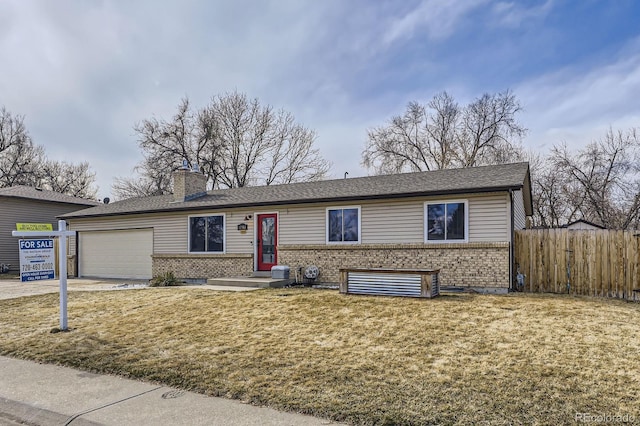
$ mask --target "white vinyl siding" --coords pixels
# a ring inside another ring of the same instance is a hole
[[[70,228],[75,231],[144,228],[152,227],[154,231],[154,254],[188,254],[188,216],[225,214],[226,238],[226,253],[254,253],[254,238],[255,216],[257,212],[267,212],[278,213],[278,245],[326,245],[326,209],[353,206],[353,202],[340,203],[318,203],[306,205],[267,206],[257,209],[253,206],[223,210],[201,210],[189,212],[163,213],[89,219],[70,219]],[[472,194],[467,196],[431,197],[419,197],[414,199],[380,200],[363,201],[357,204],[361,207],[361,244],[424,243],[424,202],[468,199],[468,242],[494,242],[509,241],[509,214],[508,193],[504,193]],[[239,223],[246,223],[249,229],[244,232],[236,230]]]
[[[148,226],[154,226],[154,252],[158,254],[179,253],[186,253],[188,249],[188,217],[184,215],[164,215],[152,220],[147,219],[143,222]]]
[[[73,219],[69,220],[71,230],[80,231],[115,230],[149,228],[154,228],[153,238],[154,252],[159,254],[162,253],[186,253],[188,246],[188,218],[186,214],[158,214],[154,215],[147,214],[143,215],[120,216],[110,217],[104,217],[92,219],[87,218],[81,219]]]
[[[329,205],[317,204],[301,207],[280,208],[279,223],[279,244],[285,245],[300,244],[325,244],[326,240],[325,221],[326,209]]]
[[[204,210],[206,211],[151,214],[112,217],[107,217],[91,219],[87,218],[70,220],[70,228],[75,231],[90,230],[111,230],[153,227],[154,231],[154,254],[165,254],[188,253],[189,216],[223,214],[213,210]],[[244,209],[240,210],[231,210],[226,213],[226,253],[253,253],[252,243],[253,237],[253,220],[244,220],[245,216],[252,213],[252,209]],[[245,233],[237,230],[237,225],[244,222],[249,226],[249,230]]]
[[[422,203],[419,202],[413,201],[391,201],[367,204],[362,204],[362,244],[408,243],[419,243],[423,242],[423,211]]]
[[[79,246],[79,276],[86,277],[120,278],[139,279],[150,279],[152,273],[153,229],[137,229],[135,230],[100,231],[95,232],[83,231],[78,234]]]
[[[469,242],[485,242],[510,241],[509,220],[509,214],[508,193],[479,197],[469,198]]]
[[[253,253],[254,247],[253,243],[254,235],[254,224],[255,216],[251,207],[246,209],[238,210],[228,210],[226,216],[226,253],[238,254],[239,253]],[[247,231],[238,231],[237,226],[242,223],[246,224],[248,227]],[[247,217],[251,215],[251,219]],[[248,220],[244,220],[246,216]]]
[[[461,199],[460,195],[446,197],[423,197],[412,199],[362,201],[361,205],[361,244],[424,243],[424,203],[428,201],[443,201]],[[475,194],[463,197],[468,200],[469,242],[492,242],[509,241],[508,210],[508,193],[492,193],[479,195]],[[326,244],[325,216],[326,208],[343,207],[337,204],[315,204],[310,206],[280,208],[280,244]],[[344,206],[354,205],[345,202]]]
[[[403,242],[408,243],[421,243],[423,239],[423,212],[422,202],[413,200],[362,202],[361,206],[361,244],[378,244]],[[314,204],[309,206],[281,208],[280,213],[279,243],[284,245],[299,244],[326,244],[326,209],[347,207],[353,204],[330,204]]]

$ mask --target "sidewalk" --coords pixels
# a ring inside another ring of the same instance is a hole
[[[73,425],[77,426],[104,425],[296,425],[304,426],[337,424],[329,421],[298,414],[280,412],[269,408],[251,406],[237,401],[211,397],[161,386],[105,375],[97,375],[68,368],[14,359],[0,356],[0,425]]]

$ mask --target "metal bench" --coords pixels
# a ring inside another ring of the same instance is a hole
[[[431,270],[421,269],[364,268],[340,268],[340,293],[347,294],[357,294],[432,298],[438,296],[440,288],[439,277],[440,269]]]

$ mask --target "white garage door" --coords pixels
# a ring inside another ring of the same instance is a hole
[[[107,231],[99,231],[93,232],[83,231],[79,232],[79,275],[86,277],[145,279],[151,279],[152,271],[153,229],[139,229],[137,230]]]

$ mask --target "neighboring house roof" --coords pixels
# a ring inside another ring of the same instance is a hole
[[[396,198],[433,195],[464,194],[522,189],[525,201],[525,209],[528,215],[532,215],[530,180],[528,163],[509,164],[459,169],[454,169],[330,180],[300,183],[227,189],[208,191],[206,195],[184,202],[175,202],[172,195],[155,196],[129,199],[62,215],[61,218],[75,218],[108,216],[128,214],[196,210],[211,208],[220,208],[330,202]]]
[[[569,228],[578,226],[581,224],[586,224],[586,225],[600,229],[606,229],[605,227],[583,219],[578,219],[580,220],[573,221],[561,227],[564,228]]]
[[[75,197],[52,191],[26,186],[19,185],[5,188],[0,188],[0,197],[6,197],[26,199],[41,201],[79,205],[79,209],[82,207],[99,205],[100,203],[96,201]]]

